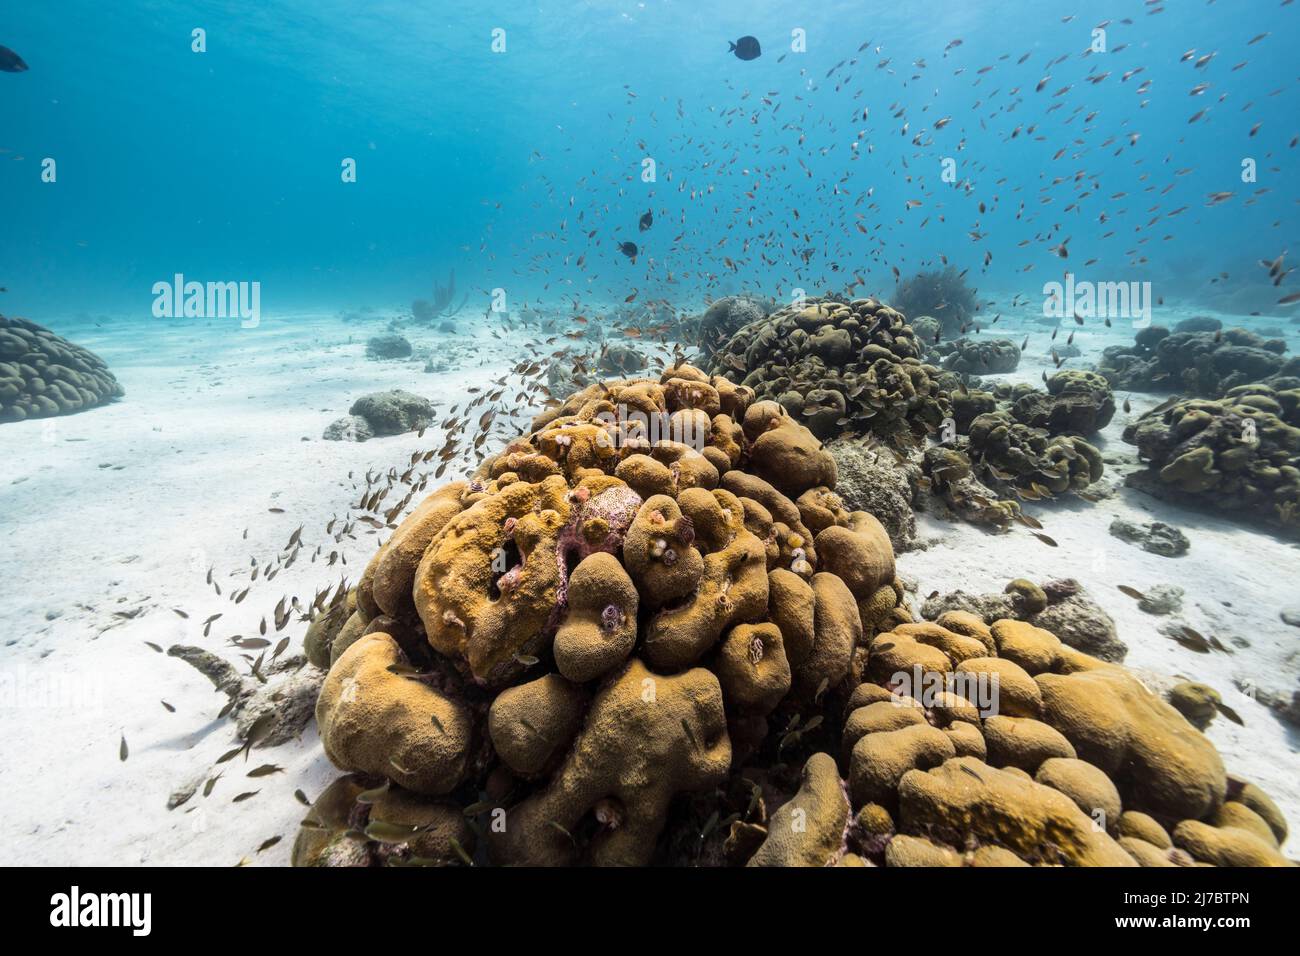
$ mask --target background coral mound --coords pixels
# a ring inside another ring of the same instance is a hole
[[[367,339],[366,354],[368,358],[380,360],[403,358],[411,356],[413,351],[411,343],[402,335],[395,333],[384,333]]]
[[[809,298],[800,306],[787,306],[760,321],[745,326],[713,355],[712,371],[753,389],[759,398],[776,400],[816,435],[826,438],[854,430],[871,432],[880,439],[908,445],[936,431],[951,411],[946,394],[937,383],[938,368],[921,363],[922,346],[900,312],[872,298],[842,302],[827,298]]]
[[[1300,374],[1300,358],[1284,356],[1288,346],[1283,338],[1267,339],[1242,328],[1201,331],[1173,331],[1156,325],[1137,332],[1133,346],[1111,346],[1104,350],[1098,369],[1115,387],[1135,391],[1178,391],[1201,397],[1219,398],[1235,387],[1274,377],[1293,379]],[[1293,387],[1293,382],[1284,382],[1281,387]]]
[[[975,290],[965,283],[964,275],[951,265],[941,270],[922,272],[899,282],[894,298],[897,308],[909,316],[931,316],[941,321],[944,338],[954,338],[966,334],[974,323],[974,316],[978,308]]]
[[[1138,446],[1139,454],[1150,462],[1149,471],[1131,474],[1127,481],[1152,494],[1248,517],[1293,535],[1300,531],[1300,388],[1277,391],[1264,385],[1245,385],[1234,388],[1221,400],[1192,399],[1159,407],[1125,428],[1123,439]]]
[[[870,514],[847,511],[834,491],[836,462],[814,437],[776,402],[754,400],[753,390],[681,365],[653,378],[591,385],[535,420],[530,431],[483,465],[472,481],[449,484],[421,503],[372,559],[347,606],[341,601],[311,625],[309,654],[330,667],[316,710],[325,752],[337,766],[420,801],[451,800],[467,807],[487,793],[493,823],[483,835],[488,858],[504,864],[644,864],[674,845],[673,814],[687,794],[701,799],[733,784],[737,767],[769,743],[769,720],[808,716],[808,730],[820,724],[839,688],[852,686],[866,640],[908,620],[888,534]],[[374,849],[341,849],[328,832],[301,838],[303,862],[377,860]],[[401,849],[401,831],[386,827],[388,858],[446,857],[446,840],[417,853]],[[341,815],[364,834],[362,813],[354,806]]]
[[[1010,399],[1012,413],[1016,420],[1031,427],[1044,429],[1054,436],[1066,434],[1087,437],[1094,435],[1109,424],[1116,410],[1111,387],[1101,374],[1085,370],[1067,370],[1056,373],[1047,380],[1046,391],[1019,386],[995,391],[997,397]]]
[[[694,321],[695,325],[693,339],[705,356],[710,356],[740,329],[748,324],[763,320],[772,310],[774,305],[769,299],[747,294],[723,297],[712,302],[702,315]]]
[[[0,315],[0,423],[70,414],[110,402],[122,396],[124,391],[103,361],[93,353],[66,340],[40,325],[27,320]]]
[[[356,400],[351,407],[348,415],[334,421],[325,430],[322,437],[327,440],[365,441],[373,437],[395,435],[424,428],[433,420],[434,408],[427,399],[401,389],[394,389],[389,391],[369,393]]]
[[[936,347],[933,351],[943,357],[943,367],[954,372],[975,375],[1008,373],[1015,370],[1019,364],[1020,350],[1015,343],[1007,339],[981,339],[963,338]]]

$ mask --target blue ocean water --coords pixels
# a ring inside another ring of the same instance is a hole
[[[1240,312],[1272,311],[1277,297],[1257,263],[1300,243],[1296,194],[1300,100],[1291,53],[1300,34],[1298,5],[1280,0],[1130,0],[1107,4],[1030,0],[784,5],[734,2],[340,3],[335,0],[272,0],[262,3],[57,0],[9,5],[0,21],[0,42],[22,55],[30,70],[0,74],[1,311],[57,326],[76,315],[148,320],[156,281],[260,281],[263,311],[407,304],[455,271],[458,288],[481,313],[492,289],[507,289],[512,306],[662,297],[686,312],[727,291],[844,290],[888,296],[900,274],[951,261],[984,292],[1035,297],[1067,268],[1103,280],[1148,279],[1165,300],[1214,300]],[[727,51],[742,34],[759,38],[763,55],[746,63]],[[623,241],[638,243],[635,263],[617,251]],[[650,209],[655,225],[642,234],[637,219]],[[356,182],[341,177],[346,159],[355,160]],[[42,179],[46,158],[56,162],[54,183]],[[193,51],[195,29],[204,31],[206,52]],[[644,160],[654,160],[655,182],[643,181]],[[1242,182],[1247,159],[1257,180]]]

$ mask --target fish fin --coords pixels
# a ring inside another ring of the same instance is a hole
[[[735,42],[729,42],[729,52],[734,52],[737,48]]]

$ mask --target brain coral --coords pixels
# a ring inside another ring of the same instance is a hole
[[[770,721],[825,712],[840,687],[854,685],[865,643],[880,630],[908,621],[887,532],[866,512],[848,512],[834,492],[836,463],[815,438],[776,402],[755,400],[750,389],[681,365],[655,379],[621,380],[590,386],[534,420],[531,430],[484,464],[471,480],[448,484],[421,503],[374,556],[356,589],[352,614],[334,613],[312,627],[313,660],[331,665],[316,710],[325,753],[372,788],[387,783],[411,805],[491,801],[480,842],[489,858],[503,864],[651,863],[678,797],[723,787],[739,761],[766,744]],[[303,862],[404,861],[414,853],[325,854],[329,835],[315,834]],[[374,804],[364,816],[367,825],[397,836]],[[358,812],[332,810],[312,819],[347,819],[356,831]]]
[[[28,320],[0,315],[0,423],[70,414],[110,402],[122,396],[123,390],[103,361],[93,353]]]
[[[921,363],[922,347],[902,313],[871,297],[844,303],[830,298],[808,298],[801,304],[784,307],[764,319],[745,326],[713,354],[711,370],[753,389],[760,399],[775,399],[818,437],[828,438],[850,430],[870,431],[879,438],[898,444],[911,444],[936,430],[952,413],[947,396],[937,381],[938,368]]]

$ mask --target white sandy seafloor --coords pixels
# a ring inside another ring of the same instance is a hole
[[[321,441],[322,430],[364,392],[400,387],[428,397],[442,412],[545,348],[536,340],[494,338],[485,327],[455,335],[406,330],[402,333],[452,371],[425,374],[423,360],[377,362],[364,358],[364,339],[383,330],[381,321],[347,324],[332,316],[266,316],[254,331],[227,321],[139,323],[129,335],[106,324],[56,328],[104,357],[127,391],[124,401],[74,416],[0,426],[0,566],[6,586],[0,614],[0,791],[9,795],[0,822],[0,864],[285,865],[303,809],[293,791],[315,797],[338,774],[321,753],[314,726],[295,742],[215,765],[236,743],[233,722],[216,718],[225,700],[198,671],[149,647],[195,643],[249,669],[227,638],[253,635],[283,595],[311,596],[346,573],[354,582],[383,537],[365,526],[338,542],[324,532],[331,515],[345,516],[361,495],[367,471],[405,470],[413,453],[442,446],[439,429],[358,443]],[[1220,716],[1208,731],[1230,771],[1259,783],[1278,802],[1293,828],[1300,826],[1300,767],[1296,732],[1235,687],[1244,682],[1290,694],[1300,673],[1299,632],[1279,619],[1282,608],[1299,606],[1300,549],[1280,539],[1124,489],[1099,503],[1028,504],[1060,547],[1051,549],[1022,528],[1004,535],[917,515],[925,548],[899,556],[899,569],[919,591],[999,592],[1010,578],[1077,578],[1115,619],[1131,666],[1208,682],[1245,721],[1243,728]],[[1115,588],[1122,584],[1142,590],[1167,582],[1186,589],[1181,620],[1234,650],[1198,655],[1157,632],[1160,622]],[[1113,518],[1174,523],[1192,540],[1190,554],[1176,560],[1152,555],[1107,534]],[[230,598],[248,585],[252,559],[269,566],[301,524],[304,547],[297,562],[270,581],[260,578],[238,606]],[[1032,342],[1014,378],[1039,381],[1050,332],[1003,318],[1015,340],[1032,329]],[[1127,416],[1121,411],[1103,437],[1110,482],[1135,456],[1119,438]],[[1084,355],[1065,367],[1090,365],[1105,344],[1131,341],[1131,328],[1079,332]],[[211,792],[168,811],[167,796],[183,783],[220,774]],[[305,626],[295,617],[284,634],[299,651]],[[1133,396],[1133,417],[1161,398]],[[246,773],[267,763],[284,771],[251,779]],[[219,598],[204,579],[210,566],[224,593]],[[202,635],[204,619],[219,613],[209,638]],[[332,550],[348,564],[325,567]],[[536,409],[518,409],[521,426]]]

